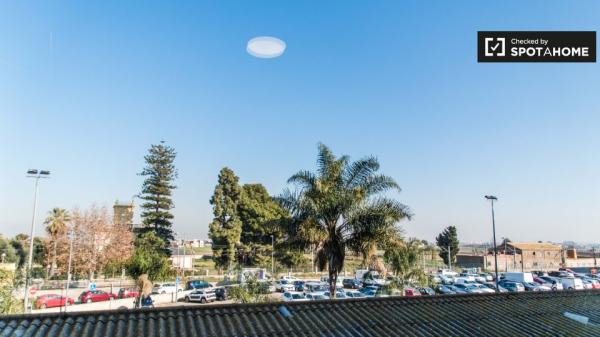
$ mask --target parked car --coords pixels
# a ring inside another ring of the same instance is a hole
[[[160,294],[175,293],[179,291],[182,291],[182,289],[178,287],[175,283],[158,283],[154,285],[152,289],[152,293],[156,294]]]
[[[120,288],[117,295],[117,298],[121,299],[126,298],[138,297],[139,295],[139,293],[136,288]]]
[[[64,296],[55,294],[46,294],[38,297],[34,304],[34,307],[40,309],[65,306],[72,305],[74,304],[74,299],[69,297]]]
[[[184,301],[187,302],[198,302],[203,303],[212,302],[216,300],[216,297],[215,290],[205,289],[198,289],[200,290],[195,290],[191,292],[184,297]]]
[[[586,276],[581,279],[588,281],[592,285],[592,289],[599,289],[600,287],[600,281],[596,280],[598,279],[591,278]]]
[[[527,282],[528,283],[534,283],[533,274],[529,272],[507,272],[505,273],[504,274],[504,279],[508,281],[518,282],[523,283]]]
[[[326,296],[322,293],[309,293],[305,295],[307,300],[313,301],[316,300],[326,300],[330,298]]]
[[[298,278],[294,276],[288,275],[284,276],[283,276],[279,279],[286,280],[292,283],[297,280],[298,280]]]
[[[227,288],[225,287],[220,287],[215,289],[215,299],[218,301],[222,301],[227,300]]]
[[[212,284],[206,281],[200,280],[192,280],[186,282],[185,290],[204,289],[208,288],[212,288],[213,286]]]
[[[322,283],[318,282],[306,282],[304,286],[304,293],[322,293],[329,290],[328,286]]]
[[[446,285],[447,288],[453,291],[457,294],[465,294],[468,293],[464,290],[459,288],[454,285]]]
[[[524,287],[526,291],[551,291],[551,287],[545,285],[541,285],[537,283],[533,282],[521,282],[521,283]]]
[[[436,294],[436,293],[432,288],[428,287],[422,287],[418,288],[418,290],[421,295],[428,296],[432,296]]]
[[[366,295],[359,291],[347,291],[346,293],[346,297],[349,298],[365,298],[366,296]]]
[[[548,274],[548,276],[560,278],[573,278],[574,276],[574,274],[566,271],[550,271]]]
[[[455,284],[455,288],[456,287],[462,290],[467,293],[478,294],[483,293],[487,293],[489,289],[485,290],[481,288],[478,287],[478,284],[474,283],[463,283],[461,284]]]
[[[408,287],[404,289],[404,295],[406,296],[413,297],[417,296],[421,296],[421,294],[417,288],[409,287]]]
[[[456,294],[456,292],[449,287],[451,286],[441,284],[441,285],[436,286],[435,291],[436,293],[441,294],[448,295],[452,294]]]
[[[510,292],[523,292],[525,291],[525,287],[521,283],[507,280],[503,279],[498,282],[498,285],[506,289]]]
[[[79,298],[79,302],[84,303],[90,303],[94,302],[107,301],[116,298],[116,294],[108,293],[104,291],[100,290],[95,290],[93,291],[85,291],[80,294]]]
[[[304,286],[306,282],[302,280],[297,280],[293,282],[293,284],[295,289],[293,290],[301,292],[304,291]]]
[[[561,281],[564,289],[569,290],[583,290],[584,286],[582,280],[578,278],[570,277],[566,277],[568,278],[561,278]]]
[[[345,291],[341,290],[342,291],[338,290],[336,292],[336,299],[345,299],[346,297]],[[331,298],[330,292],[328,291],[327,291],[323,293],[327,298]]]
[[[583,284],[584,289],[593,289],[593,285],[591,281],[587,279],[583,278],[580,278]]]
[[[548,285],[551,289],[555,291],[564,289],[561,280],[557,278],[550,276],[541,276],[537,279]],[[534,278],[534,282],[536,280],[535,276]]]
[[[361,286],[362,285],[360,280],[355,279],[351,278],[344,278],[342,282],[344,288],[355,289],[359,289]]]
[[[496,291],[496,285],[493,283],[485,283],[481,285],[483,286],[490,289],[494,291]],[[500,286],[498,286],[498,292],[503,293],[509,292],[508,291],[508,290]]]
[[[289,281],[284,279],[279,279],[281,280],[277,280],[274,284],[275,288],[275,291],[282,292],[282,293],[285,292],[294,291],[295,289],[295,287],[293,283]]]
[[[283,301],[289,302],[306,301],[308,300],[304,294],[300,293],[295,293],[285,292],[282,297]]]

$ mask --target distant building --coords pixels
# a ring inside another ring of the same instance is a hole
[[[130,203],[126,203],[122,204],[117,200],[113,207],[113,223],[117,225],[128,225],[133,227],[134,205],[133,201]]]
[[[533,243],[507,242],[507,245],[502,244],[497,246],[498,251],[497,258],[499,271],[540,271],[557,270],[564,265],[563,260],[561,246],[550,243]],[[463,268],[478,268],[488,270],[495,270],[493,249],[489,249],[486,253],[477,253],[463,254],[459,253],[456,257],[457,260],[456,265]]]

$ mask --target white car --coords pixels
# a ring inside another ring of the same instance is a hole
[[[173,293],[178,292],[183,290],[179,287],[177,287],[175,283],[160,283],[158,284],[154,284],[153,288],[152,289],[152,293],[157,294],[162,294]]]
[[[288,302],[297,302],[306,301],[308,300],[304,294],[300,293],[295,293],[285,292],[282,297],[283,301]]]
[[[285,280],[282,279],[275,282],[274,287],[275,285],[275,291],[284,292],[290,292],[295,290],[295,286],[294,286],[293,282],[292,282]]]
[[[583,290],[584,286],[582,280],[578,278],[562,278],[561,281],[564,289],[569,290]]]
[[[367,296],[361,292],[357,291],[347,291],[346,294],[346,298],[366,298]]]
[[[279,279],[284,280],[285,280],[289,281],[293,283],[295,281],[300,280],[294,276],[288,275],[287,276],[283,276]]]
[[[487,287],[482,284],[476,283],[478,284],[471,284],[472,286],[480,289],[480,293],[495,293],[495,290],[491,289],[492,288]]]
[[[201,289],[203,290],[195,290],[186,295],[184,299],[186,303],[187,302],[198,302],[203,303],[212,302],[216,300],[215,290]]]

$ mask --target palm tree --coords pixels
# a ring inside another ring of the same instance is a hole
[[[384,254],[384,260],[389,266],[397,280],[402,293],[405,285],[409,282],[425,283],[426,279],[426,275],[420,263],[424,249],[423,242],[414,238],[407,241],[402,240],[398,240],[393,243],[389,244]]]
[[[375,242],[398,230],[397,224],[400,220],[412,217],[408,207],[394,200],[380,195],[391,190],[401,191],[398,185],[392,178],[377,173],[380,165],[375,157],[368,157],[351,163],[348,156],[335,157],[331,150],[323,144],[319,144],[317,163],[317,172],[301,171],[289,178],[288,183],[295,184],[298,189],[294,191],[287,190],[277,199],[290,213],[301,228],[310,228],[316,238],[316,263],[320,270],[328,269],[330,293],[335,297],[335,286],[339,272],[343,270],[346,248],[358,253],[363,250],[366,242]]]
[[[51,278],[54,274],[54,269],[56,265],[57,255],[57,247],[58,241],[60,236],[66,232],[67,228],[67,223],[71,220],[69,212],[67,210],[55,207],[49,212],[44,224],[46,224],[46,230],[49,235],[51,241],[53,245],[53,258],[50,273]]]

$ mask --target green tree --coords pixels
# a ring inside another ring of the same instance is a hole
[[[459,252],[459,243],[457,234],[457,230],[455,226],[450,226],[445,228],[443,232],[439,234],[436,238],[436,243],[440,250],[439,255],[443,260],[446,265],[450,265],[450,262],[455,263],[457,253]],[[448,260],[450,256],[450,261]]]
[[[415,239],[411,239],[407,241],[401,240],[397,240],[388,244],[384,254],[384,259],[396,278],[398,286],[403,293],[404,287],[410,282],[415,282],[419,284],[425,284],[427,281],[427,276],[420,264],[420,260],[425,247],[423,245],[422,241]]]
[[[273,235],[275,240],[279,243],[281,235],[278,227],[281,220],[287,216],[287,212],[277,203],[273,199],[268,193],[265,187],[260,184],[247,184],[242,187],[241,198],[238,204],[237,211],[240,220],[242,224],[242,230],[240,238],[241,245],[239,262],[245,265],[252,266],[259,266],[264,267],[270,265],[272,248],[271,235]]]
[[[411,216],[408,207],[381,194],[391,190],[401,191],[398,185],[391,177],[375,173],[379,170],[379,164],[376,158],[369,157],[351,163],[348,156],[336,157],[325,145],[320,144],[317,160],[318,172],[300,171],[287,181],[299,187],[299,193],[285,191],[279,200],[303,226],[312,228],[321,234],[315,237],[322,237],[317,246],[317,264],[320,270],[328,269],[330,291],[334,295],[338,274],[343,269],[347,248],[358,253],[365,241],[372,241],[383,237],[396,230],[399,221]]]
[[[6,270],[0,268],[0,314],[13,314],[22,313],[23,307],[23,301],[15,298],[13,293],[16,288],[20,285],[14,272]]]
[[[143,274],[147,274],[149,279],[153,281],[163,279],[170,275],[170,263],[168,257],[164,252],[167,248],[166,243],[153,232],[148,232],[137,237],[134,242],[134,252],[127,265],[127,269],[128,273],[132,278],[137,279]]]
[[[172,182],[177,178],[178,174],[174,161],[176,157],[176,153],[174,149],[166,145],[162,142],[158,145],[151,145],[148,155],[144,157],[146,165],[140,175],[146,177],[143,184],[140,198],[144,201],[141,206],[143,210],[141,214],[143,226],[142,232],[147,232],[152,231],[168,245],[174,238],[172,227],[172,220],[174,217],[170,211],[174,206],[171,198],[172,192],[176,187]],[[165,249],[164,253],[170,254],[169,250]]]
[[[213,205],[214,218],[209,227],[209,237],[212,239],[213,257],[216,267],[230,269],[237,256],[236,246],[239,244],[242,231],[242,222],[240,221],[237,209],[240,202],[242,191],[239,185],[239,179],[230,168],[224,167],[220,172],[218,178],[218,183],[215,188],[214,193],[210,200],[210,204]]]
[[[71,221],[70,213],[67,210],[55,207],[49,213],[45,220],[44,224],[46,224],[46,231],[49,236],[49,240],[52,246],[52,260],[50,268],[50,277],[54,276],[56,265],[57,267],[57,248],[60,238],[64,237],[67,230],[67,223]]]

